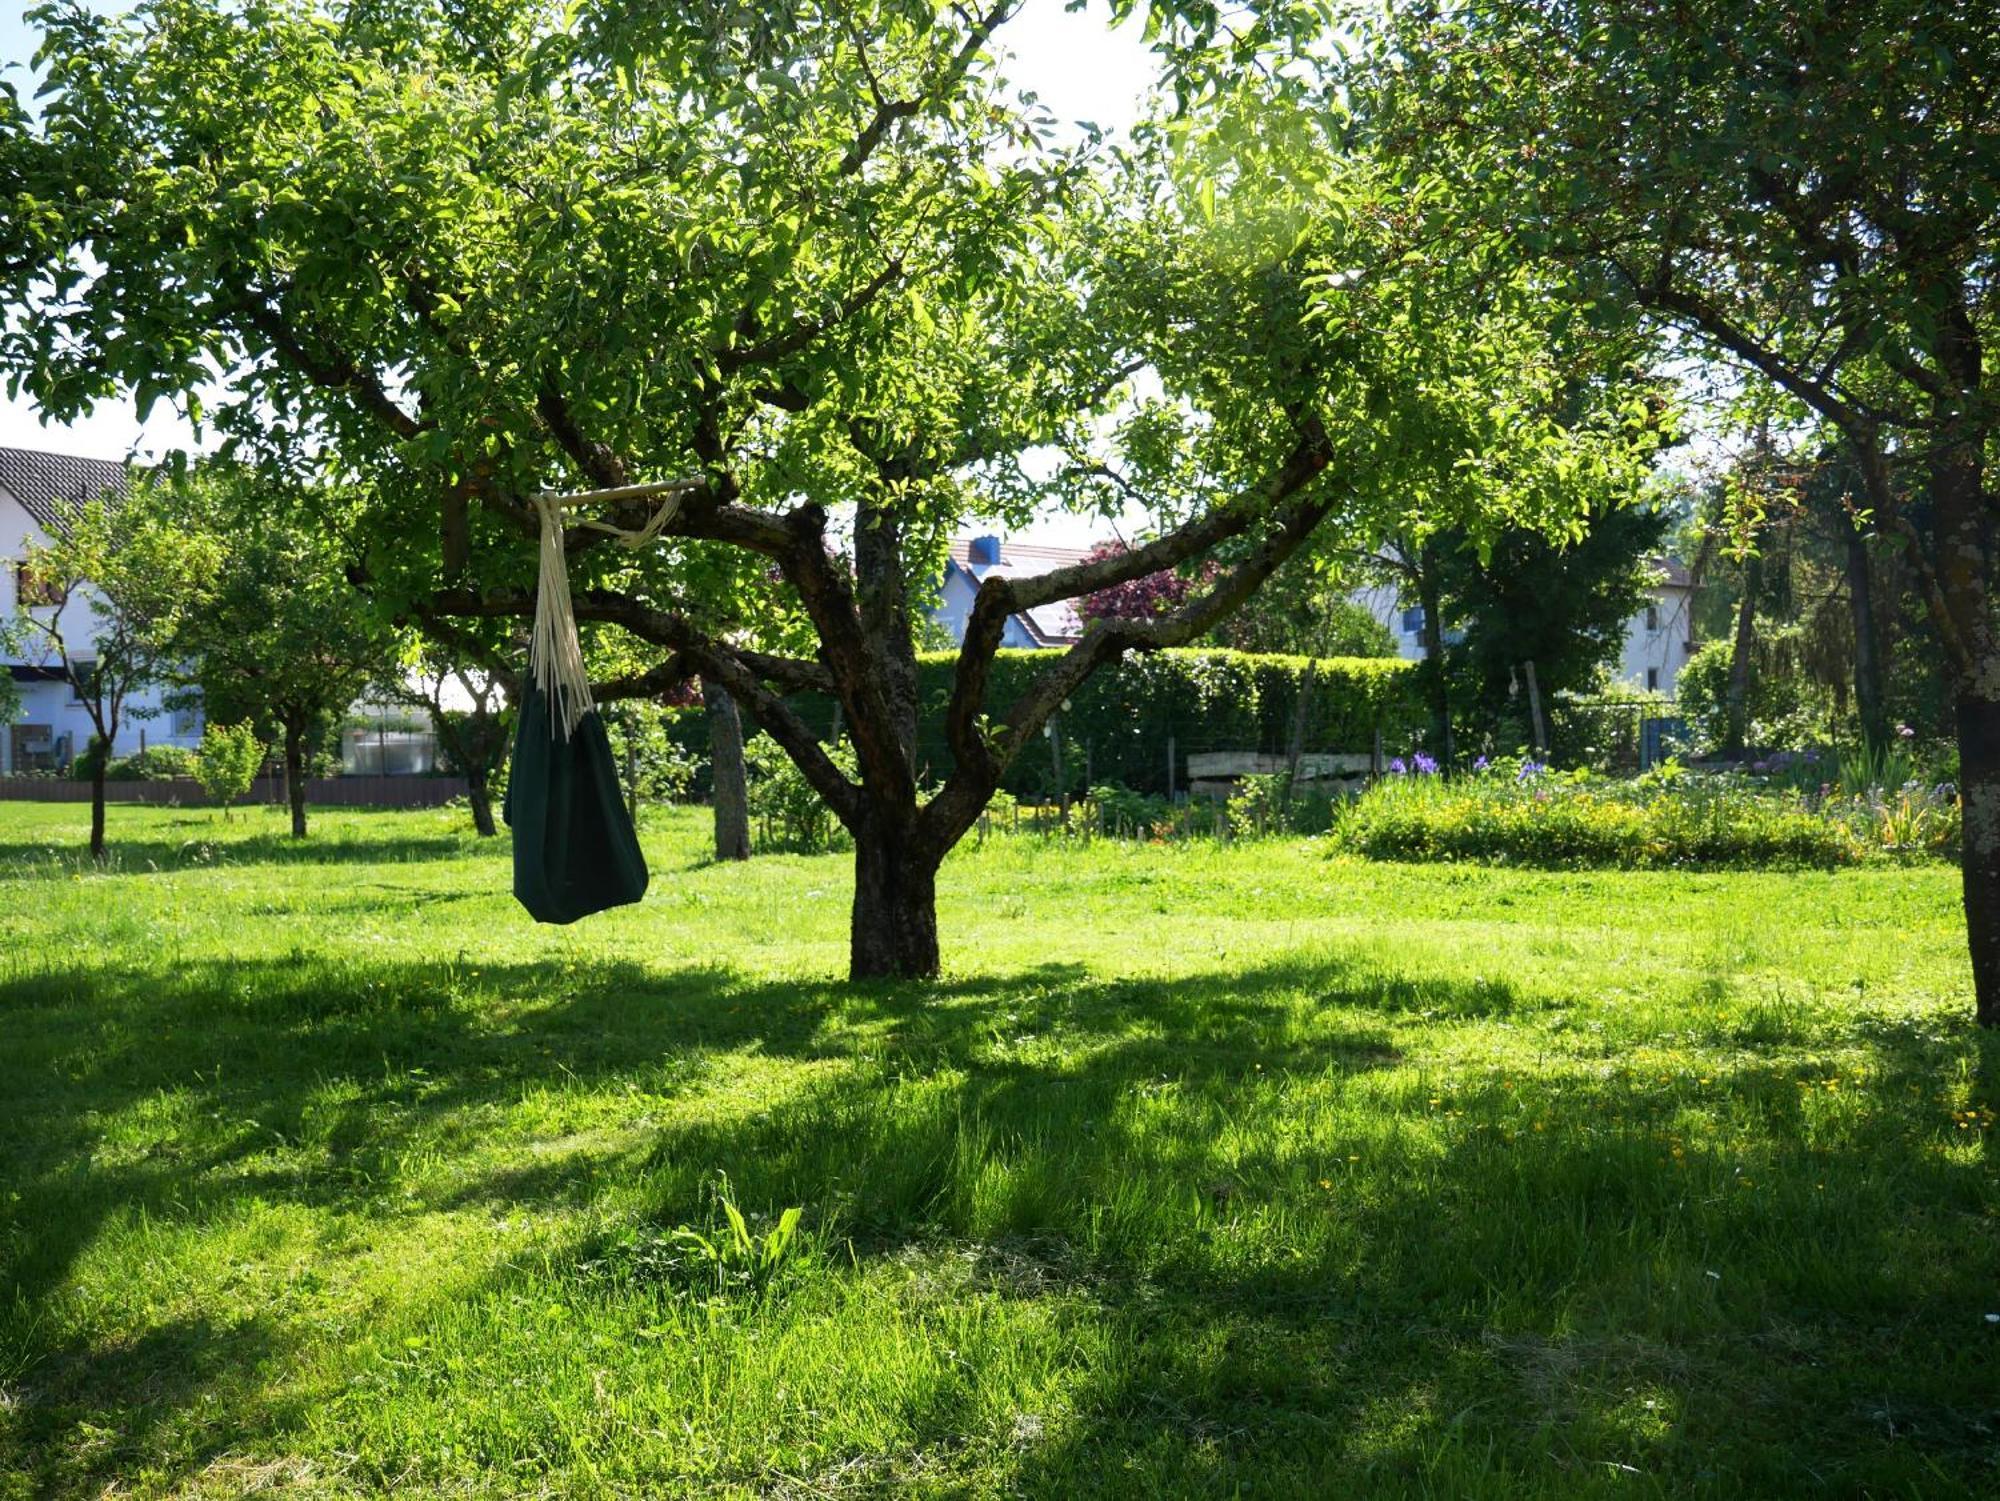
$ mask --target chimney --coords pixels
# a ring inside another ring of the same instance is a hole
[[[972,539],[969,545],[969,562],[974,565],[996,565],[1002,562],[1000,537],[992,535],[984,535]]]

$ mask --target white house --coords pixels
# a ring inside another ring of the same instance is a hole
[[[953,539],[946,564],[940,599],[932,618],[947,629],[955,642],[963,642],[967,619],[980,584],[987,576],[1030,577],[1084,560],[1086,550],[1003,542],[997,535]],[[1083,626],[1072,601],[1057,601],[1010,616],[1001,641],[1003,647],[1034,648],[1067,647],[1081,638]]]
[[[1628,620],[1617,673],[1622,683],[1671,696],[1675,694],[1678,675],[1695,650],[1692,616],[1692,604],[1696,587],[1685,566],[1673,558],[1657,557],[1650,560],[1658,579],[1650,591],[1650,602]],[[1425,656],[1422,607],[1405,605],[1394,586],[1383,585],[1355,592],[1353,598],[1390,629],[1396,640],[1399,656],[1415,660]]]
[[[21,609],[45,619],[53,613],[55,602],[38,598],[24,570],[30,547],[50,542],[62,529],[64,511],[103,494],[122,492],[126,476],[121,464],[38,451],[0,447],[0,618],[12,623]],[[16,723],[0,727],[0,775],[61,768],[87,747],[94,732],[88,713],[74,695],[60,663],[45,643],[30,632],[12,650],[0,650],[0,663],[14,680],[23,704]],[[202,730],[197,710],[165,711],[160,688],[148,688],[129,697],[111,754],[126,756],[146,745],[196,746]],[[73,660],[92,661],[96,620],[85,584],[63,611],[63,626]]]

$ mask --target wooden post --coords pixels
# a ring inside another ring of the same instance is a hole
[[[1299,773],[1303,752],[1308,709],[1315,682],[1317,662],[1313,659],[1308,664],[1299,684],[1287,750],[1287,777],[1283,800],[1286,811],[1290,809]]]
[[[1525,662],[1525,673],[1531,716],[1531,723],[1537,754],[1546,759],[1548,744],[1547,735],[1535,666],[1531,659]]]
[[[1048,722],[1052,756],[1052,766],[1057,790],[1060,826],[1066,832],[1069,826],[1070,796],[1066,778],[1060,726],[1060,716],[1052,714]]]
[[[1167,739],[1167,796],[1170,803],[1174,800],[1176,791],[1175,783],[1176,769],[1176,754],[1175,737],[1170,733]]]

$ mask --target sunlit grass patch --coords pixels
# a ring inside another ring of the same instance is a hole
[[[1331,861],[1309,840],[1163,848],[996,840],[947,863],[941,896],[948,974],[923,986],[842,983],[848,874],[839,858],[707,863],[698,812],[651,816],[649,900],[568,930],[534,927],[510,903],[504,850],[472,840],[448,814],[321,814],[327,844],[299,854],[251,816],[115,809],[113,833],[139,851],[206,833],[218,847],[203,863],[53,879],[45,856],[76,810],[0,809],[0,1496],[127,1494],[1002,1494],[1987,1494],[1996,1470],[1994,1055],[1971,1034],[1953,878],[1931,869],[1785,874],[1535,872]]]

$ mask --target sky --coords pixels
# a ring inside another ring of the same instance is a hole
[[[1089,120],[1115,131],[1129,127],[1154,76],[1151,56],[1140,40],[1137,18],[1113,30],[1102,3],[1082,12],[1067,11],[1063,0],[1027,0],[1025,8],[1000,32],[1012,57],[1004,72],[1014,87],[1038,93],[1043,104],[1061,121]],[[48,449],[115,461],[131,455],[153,460],[174,449],[194,447],[193,430],[164,402],[142,424],[130,400],[104,402],[87,416],[63,427],[45,425],[26,397],[9,400],[0,389],[0,446]],[[32,92],[26,69],[37,38],[25,21],[26,0],[0,0],[0,62],[24,97]],[[1021,540],[1080,546],[1109,534],[1106,523],[1057,515],[1015,535]],[[123,0],[92,0],[99,9],[112,13],[127,8]]]

